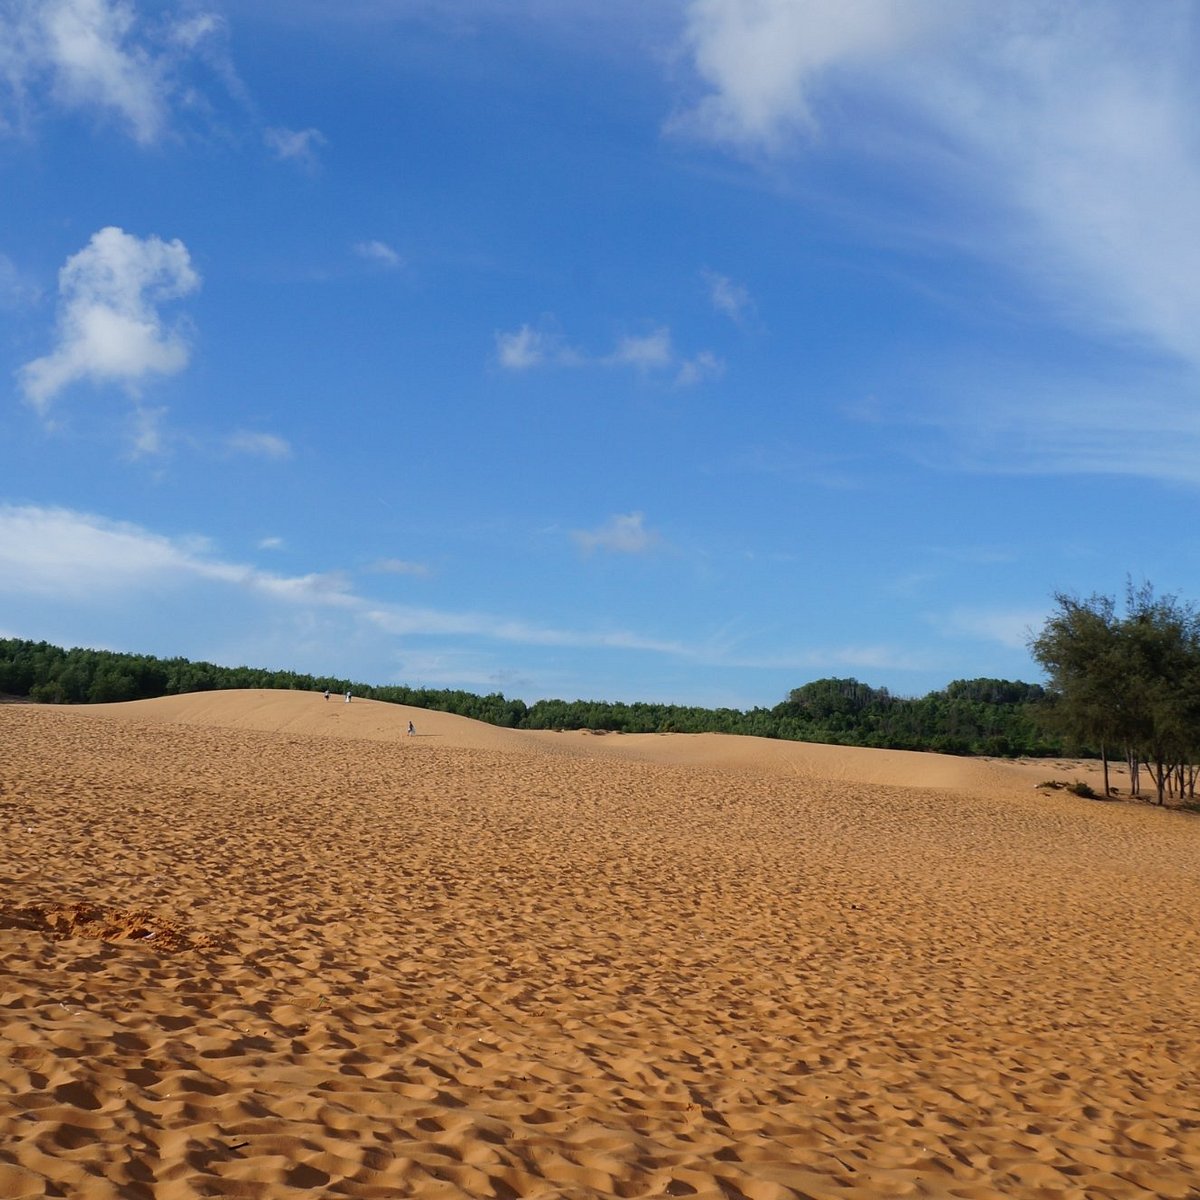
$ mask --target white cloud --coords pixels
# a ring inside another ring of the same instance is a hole
[[[354,244],[354,251],[358,256],[389,269],[396,269],[403,265],[403,258],[388,244],[379,240],[369,240]]]
[[[0,309],[13,309],[35,304],[39,298],[38,288],[24,278],[13,262],[5,254],[0,254]]]
[[[145,587],[182,588],[195,581],[218,582],[272,598],[344,609],[356,603],[343,576],[337,573],[284,577],[212,557],[204,539],[171,539],[137,526],[67,509],[32,506],[0,505],[0,594],[84,601],[101,594],[133,594]]]
[[[165,577],[190,560],[189,554],[169,540],[132,525],[110,521],[64,509],[0,505],[0,590],[8,594],[85,600],[92,594],[137,586],[150,577]]]
[[[848,64],[866,64],[896,52],[918,36],[943,3],[915,0],[901,6],[889,0],[856,0],[851,5],[835,0],[692,0],[687,9],[685,40],[698,74],[710,90],[693,111],[676,118],[676,127],[689,128],[717,140],[775,150],[796,132],[816,133],[817,119],[812,110],[811,92],[828,70]]]
[[[116,116],[135,140],[144,145],[158,141],[168,132],[173,106],[203,107],[183,75],[189,60],[200,60],[216,73],[230,93],[245,103],[245,92],[225,50],[226,31],[223,17],[199,11],[177,20],[165,15],[149,24],[140,21],[136,6],[128,0],[7,0],[0,12],[0,129],[23,124],[27,114],[45,100],[66,110],[91,110]]]
[[[113,109],[125,119],[135,140],[146,144],[159,138],[167,119],[166,86],[160,64],[143,45],[133,39],[136,22],[134,6],[114,0],[43,0],[40,6],[38,33],[46,64],[52,72],[54,94],[69,107],[85,107],[94,104]]]
[[[216,106],[224,93],[257,124],[256,107],[232,62],[227,21],[220,14],[200,9],[188,0],[186,13],[174,14],[164,5],[141,6],[133,0],[0,0],[0,132],[25,131],[44,110],[81,111],[113,119],[140,145],[153,145],[172,135],[177,117],[199,118],[200,126],[215,124]],[[159,9],[143,16],[138,8]]]
[[[283,127],[269,127],[264,132],[264,141],[280,161],[292,161],[308,170],[314,170],[318,164],[317,152],[328,141],[318,129],[293,130]]]
[[[1045,619],[1045,610],[1023,609],[1010,610],[990,609],[957,609],[936,619],[936,625],[943,633],[995,642],[1011,649],[1026,649],[1031,631],[1040,628]]]
[[[855,645],[851,644],[811,650],[782,648],[766,656],[739,654],[719,647],[707,653],[701,652],[696,656],[699,661],[724,668],[776,671],[781,670],[810,671],[857,671],[876,670],[899,671],[924,671],[941,668],[930,655],[884,644]]]
[[[747,151],[773,153],[808,144],[821,155],[845,155],[921,179],[925,196],[940,194],[980,225],[969,248],[1026,273],[1027,279],[1059,305],[1061,317],[1100,334],[1133,335],[1200,367],[1200,241],[1195,236],[1195,213],[1200,210],[1200,153],[1194,131],[1200,92],[1193,7],[1186,4],[1130,5],[1117,0],[1097,0],[1085,6],[1013,0],[998,6],[975,0],[855,0],[689,0],[685,43],[705,95],[674,126]]]
[[[561,626],[483,611],[451,611],[378,602],[357,592],[342,571],[284,575],[224,559],[205,537],[167,537],[134,524],[61,508],[0,504],[0,595],[11,627],[13,611],[67,633],[54,635],[68,644],[128,644],[127,630],[138,630],[171,652],[212,657],[216,661],[277,662],[300,669],[330,669],[301,666],[301,648],[317,663],[328,662],[329,645],[355,646],[374,663],[398,659],[407,664],[466,656],[488,661],[489,645],[579,649],[653,655],[723,669],[779,670],[920,669],[930,666],[923,657],[881,643],[744,655],[721,633],[696,644],[650,636],[619,628]],[[647,536],[641,519],[609,522],[627,553]],[[278,548],[278,538],[263,538],[259,550]],[[463,673],[444,676],[444,682],[463,686]],[[181,627],[200,640],[179,643]],[[240,630],[234,643],[227,641],[230,627]],[[489,666],[483,677],[495,680],[497,672]],[[120,614],[118,627],[104,615]],[[226,648],[214,655],[214,641]]]
[[[548,626],[485,612],[454,612],[379,603],[357,594],[343,572],[316,572],[298,576],[283,576],[217,557],[205,538],[168,538],[136,525],[61,508],[0,504],[0,595],[92,608],[103,598],[135,605],[149,594],[187,591],[198,584],[220,585],[259,599],[313,612],[340,613],[358,628],[370,628],[403,637],[442,637],[447,635],[529,645],[619,649],[691,657],[694,652],[681,643],[652,638],[619,629],[583,630]]]
[[[553,339],[548,335],[525,324],[512,333],[496,332],[495,339],[498,357],[501,367],[512,370],[525,370],[543,363],[554,350]]]
[[[598,549],[616,553],[633,554],[645,553],[661,544],[661,536],[646,528],[643,514],[639,512],[613,515],[603,526],[591,531],[574,531],[572,535],[579,546],[588,553]]]
[[[646,335],[625,336],[619,339],[615,348],[605,361],[611,365],[628,366],[643,370],[667,367],[672,363],[674,356],[669,328],[661,327]]]
[[[170,40],[191,52],[215,39],[224,39],[227,32],[226,20],[220,15],[209,12],[200,12],[181,20],[171,25],[169,34]]]
[[[50,354],[27,363],[17,372],[26,398],[42,412],[64,387],[86,378],[98,383],[117,382],[133,387],[148,375],[177,373],[188,364],[189,347],[179,327],[167,327],[158,308],[164,303],[194,291],[200,283],[185,246],[177,239],[167,243],[156,237],[142,239],[109,226],[95,234],[85,248],[69,258],[59,274],[58,344]]]
[[[483,692],[495,691],[498,685],[497,668],[490,655],[482,654],[474,649],[442,648],[418,652],[404,651],[397,656],[394,677],[397,682],[416,687],[434,687],[473,688]]]
[[[754,305],[747,289],[742,285],[734,283],[730,278],[706,269],[702,274],[708,287],[710,300],[715,310],[739,324],[753,311]]]
[[[540,366],[626,368],[642,373],[675,371],[675,382],[681,386],[689,386],[719,375],[724,366],[711,351],[703,350],[690,358],[682,358],[675,349],[669,327],[660,326],[647,333],[620,336],[610,353],[599,355],[588,354],[568,344],[560,335],[523,324],[518,330],[495,333],[498,363],[507,370],[524,371]]]
[[[1186,364],[1171,364],[1160,370],[1122,371],[1103,378],[1103,363],[1093,370],[1079,369],[1072,375],[1018,363],[991,370],[975,361],[932,376],[924,385],[927,394],[961,396],[962,404],[943,404],[919,414],[911,405],[890,414],[892,424],[924,426],[917,453],[921,460],[989,474],[1038,475],[1084,474],[1151,478],[1194,485],[1200,445],[1200,410],[1194,402],[1200,379]]]
[[[138,405],[134,410],[132,418],[133,430],[130,449],[131,457],[136,458],[159,455],[163,452],[165,439],[163,429],[167,409],[160,407],[150,408]]]
[[[681,643],[649,638],[619,630],[586,631],[549,627],[487,613],[469,612],[448,612],[403,606],[392,606],[387,608],[377,607],[367,612],[367,617],[383,630],[398,636],[457,636],[479,638],[530,645],[638,650],[689,657],[693,652]]]
[[[290,443],[283,438],[273,434],[259,432],[239,431],[229,436],[225,442],[230,452],[271,459],[280,460],[290,458],[293,452]]]
[[[702,351],[694,357],[681,362],[675,379],[676,385],[682,387],[693,386],[711,378],[719,377],[724,372],[724,365],[711,351]]]
[[[276,536],[269,536],[260,539],[257,544],[257,547],[262,550],[276,550],[284,548],[285,543],[283,538]]]
[[[798,661],[810,667],[828,669],[832,667],[877,670],[916,670],[929,668],[928,656],[908,650],[882,644],[869,645],[850,645],[815,651],[799,656]]]

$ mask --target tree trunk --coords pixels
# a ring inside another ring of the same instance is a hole
[[[1160,807],[1165,805],[1166,771],[1166,765],[1162,758],[1156,756],[1151,770],[1156,787],[1157,803]]]
[[[1138,755],[1133,750],[1127,750],[1127,758],[1129,771],[1130,789],[1130,793],[1131,797],[1136,797],[1140,795],[1140,767]]]

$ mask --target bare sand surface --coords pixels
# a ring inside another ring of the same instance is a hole
[[[678,1196],[759,1200],[907,1197],[1200,1198],[1200,818],[1141,805],[1100,803],[1033,789],[1036,781],[1096,776],[1074,763],[1011,764],[709,736],[552,734],[497,730],[443,714],[303,693],[244,691],[79,709],[0,705],[0,1198],[28,1198]]]

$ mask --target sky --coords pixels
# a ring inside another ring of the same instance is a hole
[[[997,0],[475,0],[0,0],[0,636],[514,696],[768,707],[811,679],[838,675],[918,696],[961,677],[1042,678],[1026,647],[1060,593],[1121,595],[1128,580],[1200,600],[1196,506],[1200,450],[1200,4]]]

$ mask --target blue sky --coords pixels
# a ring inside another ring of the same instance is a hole
[[[1200,598],[1195,507],[1200,444],[1200,8],[1195,4],[842,0],[571,0],[196,0],[0,0],[0,635],[515,695],[769,706],[809,678],[851,675],[911,696],[968,676],[1040,677],[1024,646],[1058,591],[1121,593],[1127,577]]]

